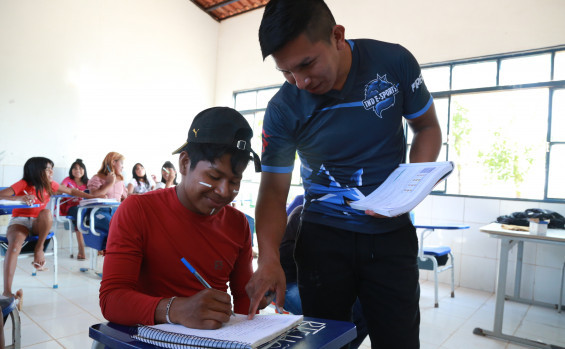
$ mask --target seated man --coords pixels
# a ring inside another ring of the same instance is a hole
[[[284,309],[294,314],[302,314],[302,306],[297,283],[297,279],[296,264],[294,258],[294,251],[295,243],[300,227],[300,218],[303,206],[298,204],[292,211],[288,217],[286,229],[279,249],[281,265],[284,271],[286,279],[286,285]],[[362,313],[362,307],[358,298],[353,306],[351,321],[357,326],[357,337],[350,345],[350,349],[356,349],[361,345],[368,333],[366,321]]]
[[[249,225],[243,213],[229,205],[238,193],[243,172],[252,156],[255,163],[255,169],[260,171],[260,161],[250,144],[253,131],[242,115],[230,108],[217,107],[204,110],[195,117],[189,130],[187,142],[172,154],[179,153],[179,172],[182,178],[178,186],[129,197],[119,207],[111,222],[100,292],[100,303],[103,315],[109,321],[125,325],[175,323],[193,328],[216,329],[229,320],[232,309],[232,300],[227,291],[229,281],[235,313],[247,314],[250,302],[244,288],[252,274],[252,254]],[[184,257],[212,287],[207,290],[180,260]],[[260,306],[267,306],[265,298]]]

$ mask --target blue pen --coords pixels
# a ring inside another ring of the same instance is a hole
[[[199,281],[207,288],[212,288],[204,278],[195,270],[187,260],[184,257],[180,259],[183,263]],[[233,317],[235,314],[232,309],[231,313]]]

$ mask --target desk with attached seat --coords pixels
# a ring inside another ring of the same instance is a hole
[[[454,259],[449,246],[424,246],[424,240],[427,233],[431,233],[437,230],[454,230],[469,229],[469,225],[422,225],[414,224],[415,229],[423,229],[421,232],[419,241],[418,262],[419,269],[432,270],[434,273],[434,284],[435,300],[434,307],[439,307],[438,296],[438,274],[444,271],[451,270],[451,297],[454,298]],[[447,265],[447,255],[451,264]]]
[[[98,210],[104,208],[115,208],[121,204],[117,201],[114,203],[97,203],[86,205],[79,204],[79,208],[77,214],[77,226],[83,235],[85,246],[89,247],[90,249],[91,269],[96,271],[97,253],[96,251],[100,251],[105,249],[105,237],[102,236],[100,232],[96,230],[95,223],[95,215]],[[86,215],[88,215],[89,222],[88,226],[85,222]],[[80,271],[87,271],[87,268],[81,268]],[[91,211],[87,213],[89,209]]]
[[[44,248],[45,256],[53,256],[53,269],[54,275],[53,288],[58,288],[58,284],[57,275],[58,271],[57,240],[53,230],[47,236],[45,241]],[[0,215],[12,214],[11,213],[13,209],[32,208],[39,207],[39,204],[30,205],[22,204],[0,204]],[[28,256],[33,255],[23,250],[24,247],[29,244],[34,244],[38,240],[38,236],[30,235],[25,240],[22,246],[22,251],[17,259],[30,257]],[[2,250],[2,259],[8,247],[8,238],[4,235],[0,235],[0,247]],[[48,246],[50,241],[53,241],[53,252],[45,252]],[[37,270],[33,267],[32,276],[36,276]]]
[[[274,342],[270,343],[269,348],[284,348],[293,349],[313,348],[335,349],[343,347],[355,339],[357,335],[354,323],[305,317],[304,320],[299,326],[280,337]],[[98,343],[102,347],[114,349],[132,349],[161,348],[133,339],[130,335],[136,331],[135,327],[124,326],[108,322],[90,326],[89,331],[89,335],[95,342],[92,348],[99,348]]]

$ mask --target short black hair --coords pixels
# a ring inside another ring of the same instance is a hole
[[[331,33],[336,22],[330,10],[323,0],[272,0],[266,5],[259,30],[259,40],[262,53],[263,59],[279,50],[289,42],[293,40],[303,33],[306,35],[311,42],[317,42],[323,40],[330,42]]]
[[[242,174],[251,159],[249,152],[244,150],[240,150],[231,146],[222,144],[200,143],[188,143],[182,150],[187,152],[190,162],[190,170],[193,170],[200,161],[206,161],[213,163],[225,154],[231,154],[231,169],[234,174]]]

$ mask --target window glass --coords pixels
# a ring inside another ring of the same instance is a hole
[[[478,88],[483,87],[494,86],[496,85],[497,65],[496,61],[491,61],[487,62],[455,65],[452,71],[452,90],[461,89]]]
[[[445,144],[441,147],[438,157],[436,161],[441,162],[446,161],[447,156],[446,152],[447,148]],[[433,191],[436,192],[445,192],[446,190],[446,181],[444,180],[439,184],[434,187]]]
[[[449,65],[445,67],[427,68],[422,69],[422,75],[424,79],[426,86],[430,92],[443,91],[448,91],[449,89],[450,70]]]
[[[559,199],[565,199],[565,185],[563,185],[563,180],[565,172],[565,161],[562,160],[565,159],[565,144],[556,144],[551,147],[550,158],[549,170],[548,193],[548,198]]]
[[[437,117],[442,131],[442,142],[447,142],[447,130],[448,108],[448,98],[434,98],[434,104],[435,108]],[[406,138],[407,144],[411,144],[413,137],[413,133],[407,122],[405,122]]]
[[[552,125],[551,132],[551,141],[556,142],[565,142],[565,90],[555,90],[553,95],[551,125]]]
[[[277,91],[278,93],[279,87],[275,88],[260,90],[257,93],[257,108],[259,109],[266,108],[268,103]]]
[[[550,80],[551,66],[551,54],[543,54],[541,55],[534,55],[515,58],[503,59],[501,62],[499,82],[500,85],[508,85],[532,83]]]
[[[442,132],[442,143],[446,143],[448,138],[447,137],[448,113],[449,107],[448,109],[449,98],[438,98],[434,100],[434,104],[438,121],[440,125]]]
[[[565,112],[565,49],[553,53],[532,53],[510,56],[490,57],[474,63],[450,62],[434,67],[422,68],[422,74],[427,87],[434,95],[434,102],[442,133],[442,149],[437,161],[452,160],[456,166],[454,173],[434,190],[447,193],[445,194],[542,200],[546,198],[565,200],[565,187],[561,184],[565,167]],[[254,129],[253,148],[260,153],[262,148],[261,137],[262,123],[267,103],[281,87],[270,87],[234,94],[235,109],[247,112],[245,116]],[[247,188],[251,196],[256,194],[260,174],[256,174],[251,163],[244,175]],[[299,188],[301,163],[297,155],[291,181],[292,188]],[[413,134],[406,122],[407,162],[408,161]],[[552,123],[549,135],[549,157],[546,157],[548,137],[548,119]],[[500,61],[499,85],[503,85],[503,91],[496,83],[498,63]],[[521,84],[537,83],[536,88],[524,88]],[[480,92],[466,93],[461,90],[481,88]],[[554,81],[550,83],[553,56],[553,77]],[[552,104],[550,108],[550,92]],[[546,170],[549,174],[546,180]]]
[[[565,80],[565,51],[560,51],[555,54],[554,65],[554,80]]]
[[[257,92],[255,91],[249,91],[251,92],[247,92],[237,93],[235,96],[235,109],[240,111],[247,110],[251,110],[256,109],[257,101],[256,103]]]
[[[544,195],[545,148],[547,131],[547,113],[548,89],[529,89],[498,92],[458,95],[452,96],[450,126],[449,158],[456,163],[456,169],[448,181],[447,193],[455,194],[517,198],[542,199]]]

